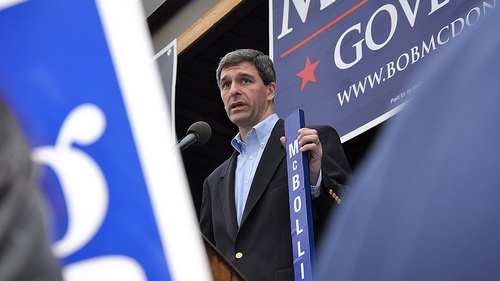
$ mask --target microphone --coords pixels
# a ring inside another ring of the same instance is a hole
[[[192,145],[198,146],[204,144],[210,139],[212,131],[210,125],[203,121],[199,121],[192,124],[188,129],[184,138],[176,145],[181,151],[188,147]]]

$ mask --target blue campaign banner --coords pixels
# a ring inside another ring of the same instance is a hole
[[[297,281],[301,280],[312,281],[312,270],[315,259],[314,232],[312,216],[311,187],[310,189],[309,168],[307,154],[299,151],[298,136],[298,129],[305,127],[304,115],[304,111],[299,108],[285,119],[285,132],[286,142],[287,164],[291,230],[294,267],[294,279]]]
[[[319,0],[307,1],[285,0],[271,0],[270,52],[276,65],[278,89],[275,103],[278,114],[286,116],[299,107],[306,112],[309,124],[328,124],[337,129],[343,142],[379,124],[398,112],[411,97],[413,90],[425,83],[412,75],[419,67],[433,60],[461,35],[474,29],[476,24],[496,7],[496,0],[470,1],[428,0],[371,1],[367,0]]]
[[[166,100],[157,66],[152,60],[152,48],[140,1],[106,0],[91,1],[43,0],[13,0],[0,2],[0,96],[5,100],[19,120],[31,148],[34,161],[39,164],[38,175],[43,194],[47,202],[47,213],[53,253],[61,260],[64,280],[211,280],[202,240],[197,227],[196,217],[178,151],[174,147]]]

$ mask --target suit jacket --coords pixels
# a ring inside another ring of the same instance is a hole
[[[287,177],[286,152],[280,141],[280,137],[284,135],[284,120],[279,120],[275,126],[266,146],[256,171],[244,210],[240,227],[238,228],[236,217],[234,188],[236,161],[238,155],[236,151],[205,180],[204,184],[200,217],[200,228],[203,234],[250,280],[262,281],[271,280],[293,280],[293,265]],[[310,126],[318,131],[323,148],[322,170],[323,176],[320,196],[313,200],[313,217],[315,228],[315,235],[319,233],[324,221],[330,210],[343,195],[346,189],[345,185],[350,178],[350,169],[337,133],[333,128],[326,126]]]

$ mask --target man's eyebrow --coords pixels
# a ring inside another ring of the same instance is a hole
[[[256,77],[255,76],[249,73],[245,72],[240,72],[236,74],[236,77],[239,78],[251,78],[252,80]],[[228,80],[228,79],[226,75],[222,77],[221,77],[220,81],[219,85],[220,84],[225,81]]]
[[[238,73],[238,77],[245,77],[252,78],[252,80],[255,76],[251,74],[242,72],[243,73]]]

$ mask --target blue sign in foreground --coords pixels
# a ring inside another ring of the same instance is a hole
[[[0,93],[19,120],[32,151],[33,158],[39,165],[39,181],[46,199],[53,252],[61,261],[65,281],[86,280],[98,281],[111,280],[141,281],[146,280],[210,280],[205,255],[180,157],[174,146],[166,102],[159,74],[152,61],[152,48],[140,1],[104,0],[91,1],[42,0],[0,2]]]
[[[309,171],[307,154],[299,151],[298,136],[298,129],[305,127],[304,117],[304,113],[300,108],[285,119],[285,130],[287,158],[288,183],[289,191],[290,213],[291,229],[294,264],[294,272],[295,280],[307,280],[312,281],[312,266],[315,254],[314,249],[314,236],[313,229]]]

